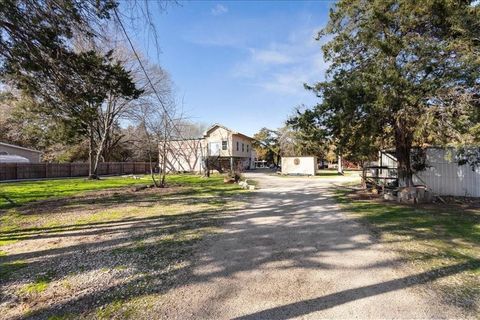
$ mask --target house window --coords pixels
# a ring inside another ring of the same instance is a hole
[[[236,150],[239,151],[239,143],[237,140],[236,145]]]
[[[247,154],[249,151],[249,145],[247,145]]]
[[[242,152],[246,151],[244,149],[244,143],[242,143]]]
[[[222,141],[222,150],[227,150],[227,141]]]

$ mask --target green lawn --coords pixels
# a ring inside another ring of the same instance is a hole
[[[0,193],[8,197],[18,205],[24,204],[33,201],[42,200],[57,197],[65,197],[80,194],[89,191],[101,190],[150,183],[146,177],[142,179],[138,179],[119,177],[107,177],[100,180],[87,180],[84,178],[78,178],[34,181],[24,181],[4,183],[0,183]],[[11,207],[5,198],[0,198],[0,208]]]
[[[340,176],[336,170],[327,169],[317,170],[316,176],[321,177],[336,177]],[[355,170],[345,170],[343,176],[357,176],[361,175],[361,171]]]
[[[105,177],[99,180],[88,180],[84,178],[78,178],[34,181],[24,181],[5,183],[0,183],[0,209],[10,208],[19,205],[34,201],[56,198],[62,198],[82,194],[86,192],[119,188],[128,186],[152,184],[152,179],[148,176],[140,176],[140,179],[134,179],[131,177]],[[210,187],[215,189],[216,185],[212,185],[212,182],[217,182],[223,179],[219,176],[213,176],[210,180],[194,175],[167,175],[167,184],[187,186],[194,188]],[[15,202],[14,206],[6,200],[5,196]]]
[[[440,206],[417,206],[401,205],[394,202],[385,202],[377,200],[363,200],[353,199],[349,196],[353,192],[345,188],[336,191],[336,198],[343,208],[362,223],[368,226],[376,237],[387,246],[398,252],[405,261],[422,271],[427,271],[455,265],[464,266],[457,274],[438,281],[438,284],[454,302],[471,309],[479,307],[480,299],[480,210],[464,210],[458,207]]]
[[[229,214],[244,204],[249,193],[235,184],[224,184],[223,176],[217,175],[207,178],[191,175],[168,175],[167,180],[168,187],[163,189],[153,188],[134,191],[125,187],[137,184],[150,184],[149,180],[114,177],[95,181],[71,179],[11,183],[0,185],[18,203],[9,209],[5,204],[0,213],[0,286],[2,290],[0,297],[0,313],[6,318],[87,319],[155,318],[157,312],[153,307],[161,304],[163,293],[178,283],[177,276],[188,274],[197,241],[221,231],[220,227]],[[91,191],[110,189],[115,188],[116,192],[90,193],[80,197],[73,196]],[[37,201],[32,205],[31,201],[56,199],[56,201]]]

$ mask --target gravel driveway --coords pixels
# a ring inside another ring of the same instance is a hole
[[[260,182],[260,190],[256,191],[249,206],[232,216],[225,226],[225,232],[205,241],[200,249],[191,273],[183,283],[165,295],[161,304],[155,306],[159,317],[171,319],[265,319],[374,318],[460,318],[461,312],[443,304],[424,284],[428,282],[428,275],[400,268],[396,254],[388,251],[374,240],[364,227],[348,218],[339,208],[329,194],[332,184],[343,182],[349,178],[291,177],[287,178],[258,173],[251,173],[247,176]]]

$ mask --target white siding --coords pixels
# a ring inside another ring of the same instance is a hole
[[[251,157],[252,151],[252,141],[240,135],[236,134],[232,135],[232,154],[234,157],[249,158]],[[237,142],[238,144],[238,151],[237,148]]]
[[[468,164],[460,166],[455,162],[455,149],[450,149],[430,148],[426,150],[426,162],[429,167],[427,169],[416,174],[413,178],[415,184],[425,184],[433,190],[437,194],[442,195],[480,197],[480,170],[478,167],[474,172]],[[396,163],[382,154],[382,165],[386,165],[396,167]]]
[[[195,172],[202,173],[203,157],[206,151],[205,142],[201,139],[191,139],[189,140],[173,140],[168,142],[166,157],[166,168],[167,172]],[[160,151],[160,158],[161,156],[161,149]]]
[[[316,157],[281,157],[281,164],[282,174],[292,174],[311,175],[315,175],[316,173],[317,162]],[[298,159],[298,164],[295,163],[295,159]]]
[[[232,138],[232,134],[226,129],[222,127],[216,127],[208,131],[208,134],[204,137],[206,142],[208,146],[208,155],[213,156],[229,157],[232,156],[232,148],[231,144]],[[222,142],[227,140],[227,150],[222,150]]]

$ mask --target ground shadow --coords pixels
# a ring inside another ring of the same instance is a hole
[[[302,301],[269,309],[243,316],[235,318],[235,320],[272,319],[288,319],[303,316],[315,312],[327,309],[356,300],[381,294],[431,282],[437,279],[459,273],[464,271],[476,269],[480,267],[480,260],[476,260],[469,262],[441,268],[397,279],[363,287],[347,290],[312,299]]]
[[[234,277],[241,272],[260,269],[265,266],[276,264],[276,268],[299,268],[320,271],[339,267],[318,259],[332,252],[347,252],[367,250],[376,244],[376,240],[367,234],[364,227],[345,218],[344,214],[334,202],[328,189],[301,183],[295,188],[286,190],[279,188],[277,192],[258,190],[247,206],[241,210],[228,211],[224,209],[192,212],[174,217],[159,216],[140,219],[129,219],[75,226],[66,231],[53,228],[31,230],[19,236],[32,240],[40,239],[102,235],[107,237],[101,241],[55,249],[48,249],[0,257],[0,262],[27,261],[30,268],[39,272],[47,266],[61,266],[53,270],[54,277],[60,279],[71,272],[82,273],[105,268],[114,268],[118,263],[127,264],[134,267],[134,274],[113,285],[83,293],[41,308],[26,318],[45,319],[52,315],[72,314],[77,315],[87,315],[101,306],[118,301],[125,301],[149,295],[166,293],[173,288]],[[262,311],[242,317],[238,319],[284,319],[308,314],[359,299],[422,284],[457,273],[478,268],[479,260],[469,262],[358,288],[351,289]],[[194,238],[180,237],[163,242],[158,239],[170,235],[189,234],[222,224],[225,232],[207,240],[200,248]],[[363,270],[389,268],[402,261],[390,260],[362,266]],[[169,268],[171,261],[182,262],[181,267],[175,269]],[[66,261],[74,266],[74,270],[61,270]],[[185,193],[190,201],[199,201],[198,195]],[[210,271],[200,274],[193,271],[203,268]],[[191,256],[192,250],[199,250],[197,255]],[[164,257],[160,262],[151,257]],[[216,250],[212,251],[207,248],[214,245]],[[295,183],[290,179],[284,183]],[[225,197],[215,193],[214,197]],[[206,192],[211,195],[212,189]],[[266,218],[269,222],[263,223]]]

